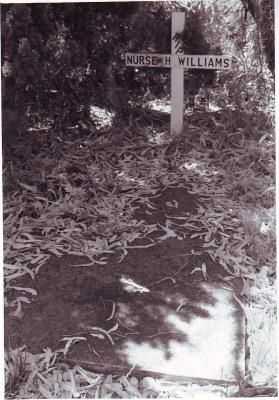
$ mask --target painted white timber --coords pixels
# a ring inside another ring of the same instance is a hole
[[[126,53],[126,66],[141,67],[155,67],[160,68],[164,67],[166,68],[177,67],[191,69],[216,69],[227,70],[231,68],[232,58],[227,56],[219,55],[189,55],[185,54],[179,55],[159,54]]]
[[[172,67],[171,70],[171,136],[178,136],[182,132],[183,128],[184,101],[184,68],[178,67]],[[172,56],[176,55],[183,54],[183,49],[182,45],[179,40],[179,35],[183,32],[185,24],[185,12],[172,12],[172,23],[171,46],[171,50]]]
[[[216,69],[227,70],[231,68],[232,64],[232,58],[227,56],[219,55],[188,55],[183,53],[183,43],[179,35],[184,31],[185,19],[185,12],[172,12],[172,25],[171,48],[171,54],[148,54],[126,53],[125,58],[126,66],[136,67],[162,67],[171,68],[171,135],[176,136],[182,132],[183,128],[184,102],[184,68],[191,69]]]

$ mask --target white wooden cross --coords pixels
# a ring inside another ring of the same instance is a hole
[[[141,67],[167,67],[171,68],[171,135],[176,136],[182,132],[183,128],[184,100],[184,68],[195,69],[221,69],[226,70],[231,68],[232,61],[231,57],[219,55],[187,55],[183,54],[183,46],[179,35],[183,32],[185,23],[185,12],[172,12],[171,48],[171,54],[140,54],[126,53],[126,66]]]

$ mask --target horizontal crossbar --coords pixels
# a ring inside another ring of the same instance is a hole
[[[148,54],[126,53],[126,66],[143,67],[177,67],[191,69],[218,69],[227,70],[231,68],[232,58],[228,56],[220,55],[189,55],[181,54],[183,55],[160,54]]]

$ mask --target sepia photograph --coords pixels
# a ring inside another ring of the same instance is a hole
[[[271,0],[183,0],[177,1],[1,2],[1,71],[3,267],[3,399],[187,398],[192,399],[277,397],[277,340],[275,156],[275,2]]]

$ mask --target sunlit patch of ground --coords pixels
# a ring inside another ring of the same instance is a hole
[[[170,340],[167,359],[166,353],[164,348],[159,346],[154,347],[148,341],[138,344],[131,339],[127,341],[125,351],[131,365],[137,365],[146,370],[156,372],[191,377],[220,380],[237,380],[244,372],[244,320],[238,315],[236,305],[230,290],[218,287],[208,284],[203,284],[204,289],[213,296],[214,301],[214,305],[204,304],[200,304],[203,310],[209,313],[208,317],[196,316],[188,322],[181,318],[179,313],[175,313],[165,312],[165,320],[173,327],[171,331],[183,334],[186,338],[180,342],[174,340]],[[156,316],[157,313],[155,308],[152,315]],[[191,303],[186,303],[186,308],[191,306]]]
[[[242,219],[246,223],[251,225],[251,229],[255,229],[260,231],[260,233],[268,235],[269,234],[275,233],[276,213],[275,207],[267,209],[262,208],[254,209],[248,209],[240,211]]]
[[[169,114],[171,113],[171,102],[166,100],[163,100],[158,99],[148,102],[147,106],[151,109],[157,111]]]
[[[91,105],[93,106],[90,106],[90,116],[94,121],[96,125],[96,129],[106,128],[112,126],[113,120],[114,116],[115,118],[115,113],[109,112],[108,110],[95,106]]]
[[[221,172],[220,168],[218,169],[217,167],[211,166],[209,167],[206,163],[199,160],[191,159],[190,159],[185,162],[179,167],[181,170],[192,171],[203,177],[205,181],[210,181],[215,178],[214,177],[214,176],[218,176]]]
[[[169,132],[167,131],[160,132],[156,132],[154,129],[151,133],[151,134],[148,141],[149,141],[150,144],[162,145],[169,142],[170,140],[169,136]]]
[[[275,259],[274,255],[275,247],[275,209],[271,206],[275,187],[271,184],[273,179],[269,172],[273,169],[274,160],[270,157],[273,141],[264,147],[265,140],[269,135],[262,132],[260,141],[240,142],[230,148],[229,152],[223,154],[219,141],[224,137],[229,137],[225,123],[215,127],[214,138],[205,135],[201,127],[209,122],[200,120],[195,133],[199,138],[206,137],[206,141],[190,138],[198,150],[194,147],[185,157],[176,156],[181,172],[185,172],[185,178],[180,184],[192,182],[195,194],[208,196],[207,209],[199,213],[196,219],[192,218],[191,224],[201,224],[195,234],[205,238],[205,249],[214,258],[218,254],[231,275],[240,274],[244,277],[241,296],[251,304],[245,309],[250,339],[250,349],[253,353],[250,357],[249,366],[254,382],[276,384],[269,376],[276,376],[275,342],[276,332],[276,310]],[[21,176],[22,186],[8,205],[13,210],[5,216],[5,222],[13,230],[13,223],[17,224],[19,205],[28,204],[27,216],[20,220],[20,235],[12,237],[14,241],[9,243],[8,250],[23,256],[17,264],[6,264],[10,280],[14,273],[31,273],[26,267],[31,260],[35,266],[37,260],[45,264],[46,251],[61,254],[68,251],[80,251],[82,237],[87,233],[91,238],[82,247],[83,253],[102,255],[107,250],[114,249],[114,245],[125,246],[132,238],[143,237],[140,233],[131,232],[128,227],[141,229],[144,235],[154,230],[136,223],[131,224],[131,216],[133,209],[130,197],[124,206],[119,199],[125,198],[122,193],[138,187],[143,188],[152,182],[148,190],[141,192],[141,201],[146,204],[145,194],[155,193],[159,183],[163,185],[172,184],[174,176],[169,175],[165,168],[163,156],[155,151],[142,155],[142,165],[134,158],[135,152],[127,158],[127,166],[118,169],[120,183],[116,188],[120,192],[109,198],[112,188],[106,184],[111,180],[113,186],[115,176],[105,164],[106,154],[98,153],[98,161],[86,161],[81,165],[83,182],[90,182],[91,197],[96,196],[99,202],[91,208],[84,200],[85,191],[76,185],[65,172],[69,164],[78,164],[79,159],[69,160],[67,165],[62,163],[56,168],[50,163],[46,167],[52,166],[49,182],[54,182],[50,189],[54,193],[57,188],[64,188],[67,194],[67,202],[63,203],[63,197],[57,198],[49,203],[47,197],[36,192],[36,184],[24,180],[25,176]],[[97,107],[92,107],[92,118],[99,120],[98,127],[111,127],[113,115]],[[152,144],[164,144],[168,132],[167,127],[161,132],[153,131]],[[30,221],[36,230],[43,224],[45,237],[40,241],[31,229],[25,229]],[[169,113],[171,105],[167,102],[155,102],[155,109]],[[53,239],[48,224],[52,225],[61,230],[58,244]],[[98,222],[98,226],[86,225],[87,211],[91,213]],[[111,227],[112,220],[122,233],[121,241]],[[29,210],[33,208],[42,215],[32,219]],[[34,245],[35,251],[29,254],[27,245]],[[142,167],[142,175],[136,177],[134,172]],[[72,381],[70,372],[66,379],[69,388]],[[48,210],[52,220],[41,216]],[[68,215],[65,226],[64,220],[59,218],[64,214]],[[265,175],[258,167],[266,167]],[[95,239],[100,231],[104,237]],[[66,393],[76,395],[76,388],[72,391]],[[13,306],[15,310],[20,304],[15,302]],[[20,251],[21,246],[25,246],[25,253]],[[38,195],[42,198],[37,201],[33,198]],[[89,176],[82,173],[88,168]],[[108,241],[111,237],[112,241],[108,249]],[[219,153],[222,162],[217,162]],[[61,215],[57,219],[57,209]],[[186,225],[190,219],[187,215]],[[97,196],[101,193],[102,200]],[[72,220],[71,213],[76,217]],[[218,240],[214,240],[218,233]]]

